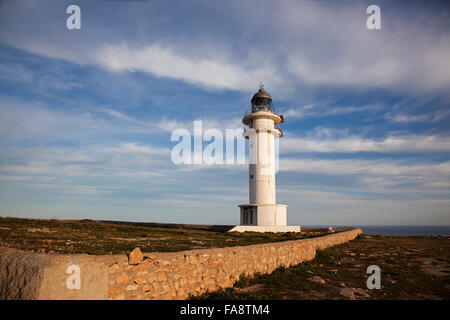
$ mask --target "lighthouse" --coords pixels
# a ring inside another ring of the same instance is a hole
[[[279,204],[276,203],[276,185],[275,181],[276,167],[276,159],[277,153],[275,140],[284,136],[279,125],[284,122],[284,117],[276,113],[272,107],[272,99],[269,93],[265,91],[263,85],[261,85],[258,92],[254,94],[251,100],[251,112],[246,112],[242,120],[243,123],[246,127],[243,134],[245,138],[249,140],[249,203],[240,205],[240,225],[235,227],[229,231],[246,232],[244,231],[267,232],[300,232],[300,226],[287,226],[287,205]]]

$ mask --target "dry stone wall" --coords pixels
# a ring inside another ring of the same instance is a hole
[[[362,232],[359,228],[347,231],[310,239],[234,247],[194,250],[178,252],[141,254],[137,249],[128,256],[122,255],[99,256],[77,255],[41,255],[20,253],[20,259],[14,259],[11,250],[0,250],[0,299],[185,299],[191,296],[232,286],[239,278],[241,274],[250,275],[257,273],[269,273],[281,266],[289,267],[315,258],[316,250],[344,243],[357,237]],[[79,267],[80,287],[68,289],[67,278],[73,274],[68,272],[68,268],[74,265]],[[28,283],[27,295],[20,295],[22,283]],[[30,278],[18,281],[17,276]],[[41,264],[36,264],[39,259],[43,260]]]

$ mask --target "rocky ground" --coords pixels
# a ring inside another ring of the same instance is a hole
[[[450,299],[450,237],[413,237],[360,235],[357,239],[345,244],[318,252],[316,259],[290,268],[279,268],[269,275],[259,275],[249,278],[244,277],[232,288],[204,295],[194,299],[355,299]],[[381,270],[381,288],[369,290],[366,285],[366,281],[369,276],[366,271],[369,265],[378,265]]]
[[[242,233],[208,230],[201,226],[197,227],[193,226],[170,225],[166,224],[143,225],[138,223],[116,223],[91,220],[52,220],[5,218],[0,217],[0,247],[13,248],[31,252],[71,254],[79,253],[99,255],[104,254],[126,254],[138,246],[142,252],[157,252],[180,251],[194,249],[248,245],[252,244],[290,240],[294,240],[326,234],[323,230],[299,234],[294,233],[278,234],[265,234],[250,232]]]
[[[192,298],[197,299],[450,299],[450,237],[412,237],[360,235],[358,238],[348,243],[318,252],[315,260],[288,268],[279,268],[269,275],[257,275],[253,277],[242,277],[232,288]],[[308,230],[311,232],[300,234],[288,234],[230,233],[191,227],[172,227],[109,223],[90,220],[69,221],[8,218],[0,218],[0,247],[8,247],[32,252],[106,254],[126,254],[138,246],[143,252],[168,251],[177,251],[193,249],[232,246],[300,239],[327,234],[326,230]],[[369,265],[378,265],[381,270],[381,289],[367,290],[366,280],[369,276],[366,271]]]

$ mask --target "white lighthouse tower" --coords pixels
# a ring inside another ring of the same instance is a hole
[[[275,182],[276,160],[275,140],[283,136],[279,124],[284,122],[283,115],[277,115],[272,109],[272,100],[270,95],[264,89],[262,84],[259,90],[253,97],[251,101],[251,113],[245,115],[242,121],[249,128],[244,131],[244,137],[249,140],[249,203],[240,205],[240,225],[235,227],[231,231],[243,232],[247,231],[266,232],[300,232],[300,226],[287,226],[287,219],[286,215],[287,205],[276,204],[276,186]]]

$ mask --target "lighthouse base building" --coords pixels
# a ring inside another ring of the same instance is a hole
[[[234,227],[231,231],[243,232],[247,231],[262,232],[301,232],[300,226],[287,226],[287,205],[279,204],[244,204],[239,206],[240,208],[240,225]]]
[[[279,125],[284,122],[284,117],[272,111],[272,100],[269,94],[261,86],[259,90],[253,97],[251,101],[252,105],[252,110],[250,114],[246,113],[242,121],[249,128],[244,131],[244,137],[249,140],[249,203],[240,205],[240,225],[233,228],[229,231],[246,232],[244,231],[265,232],[301,232],[300,226],[287,226],[287,205],[280,204],[276,204],[275,168],[275,158],[276,154],[275,145],[275,139],[280,139],[283,135]]]

